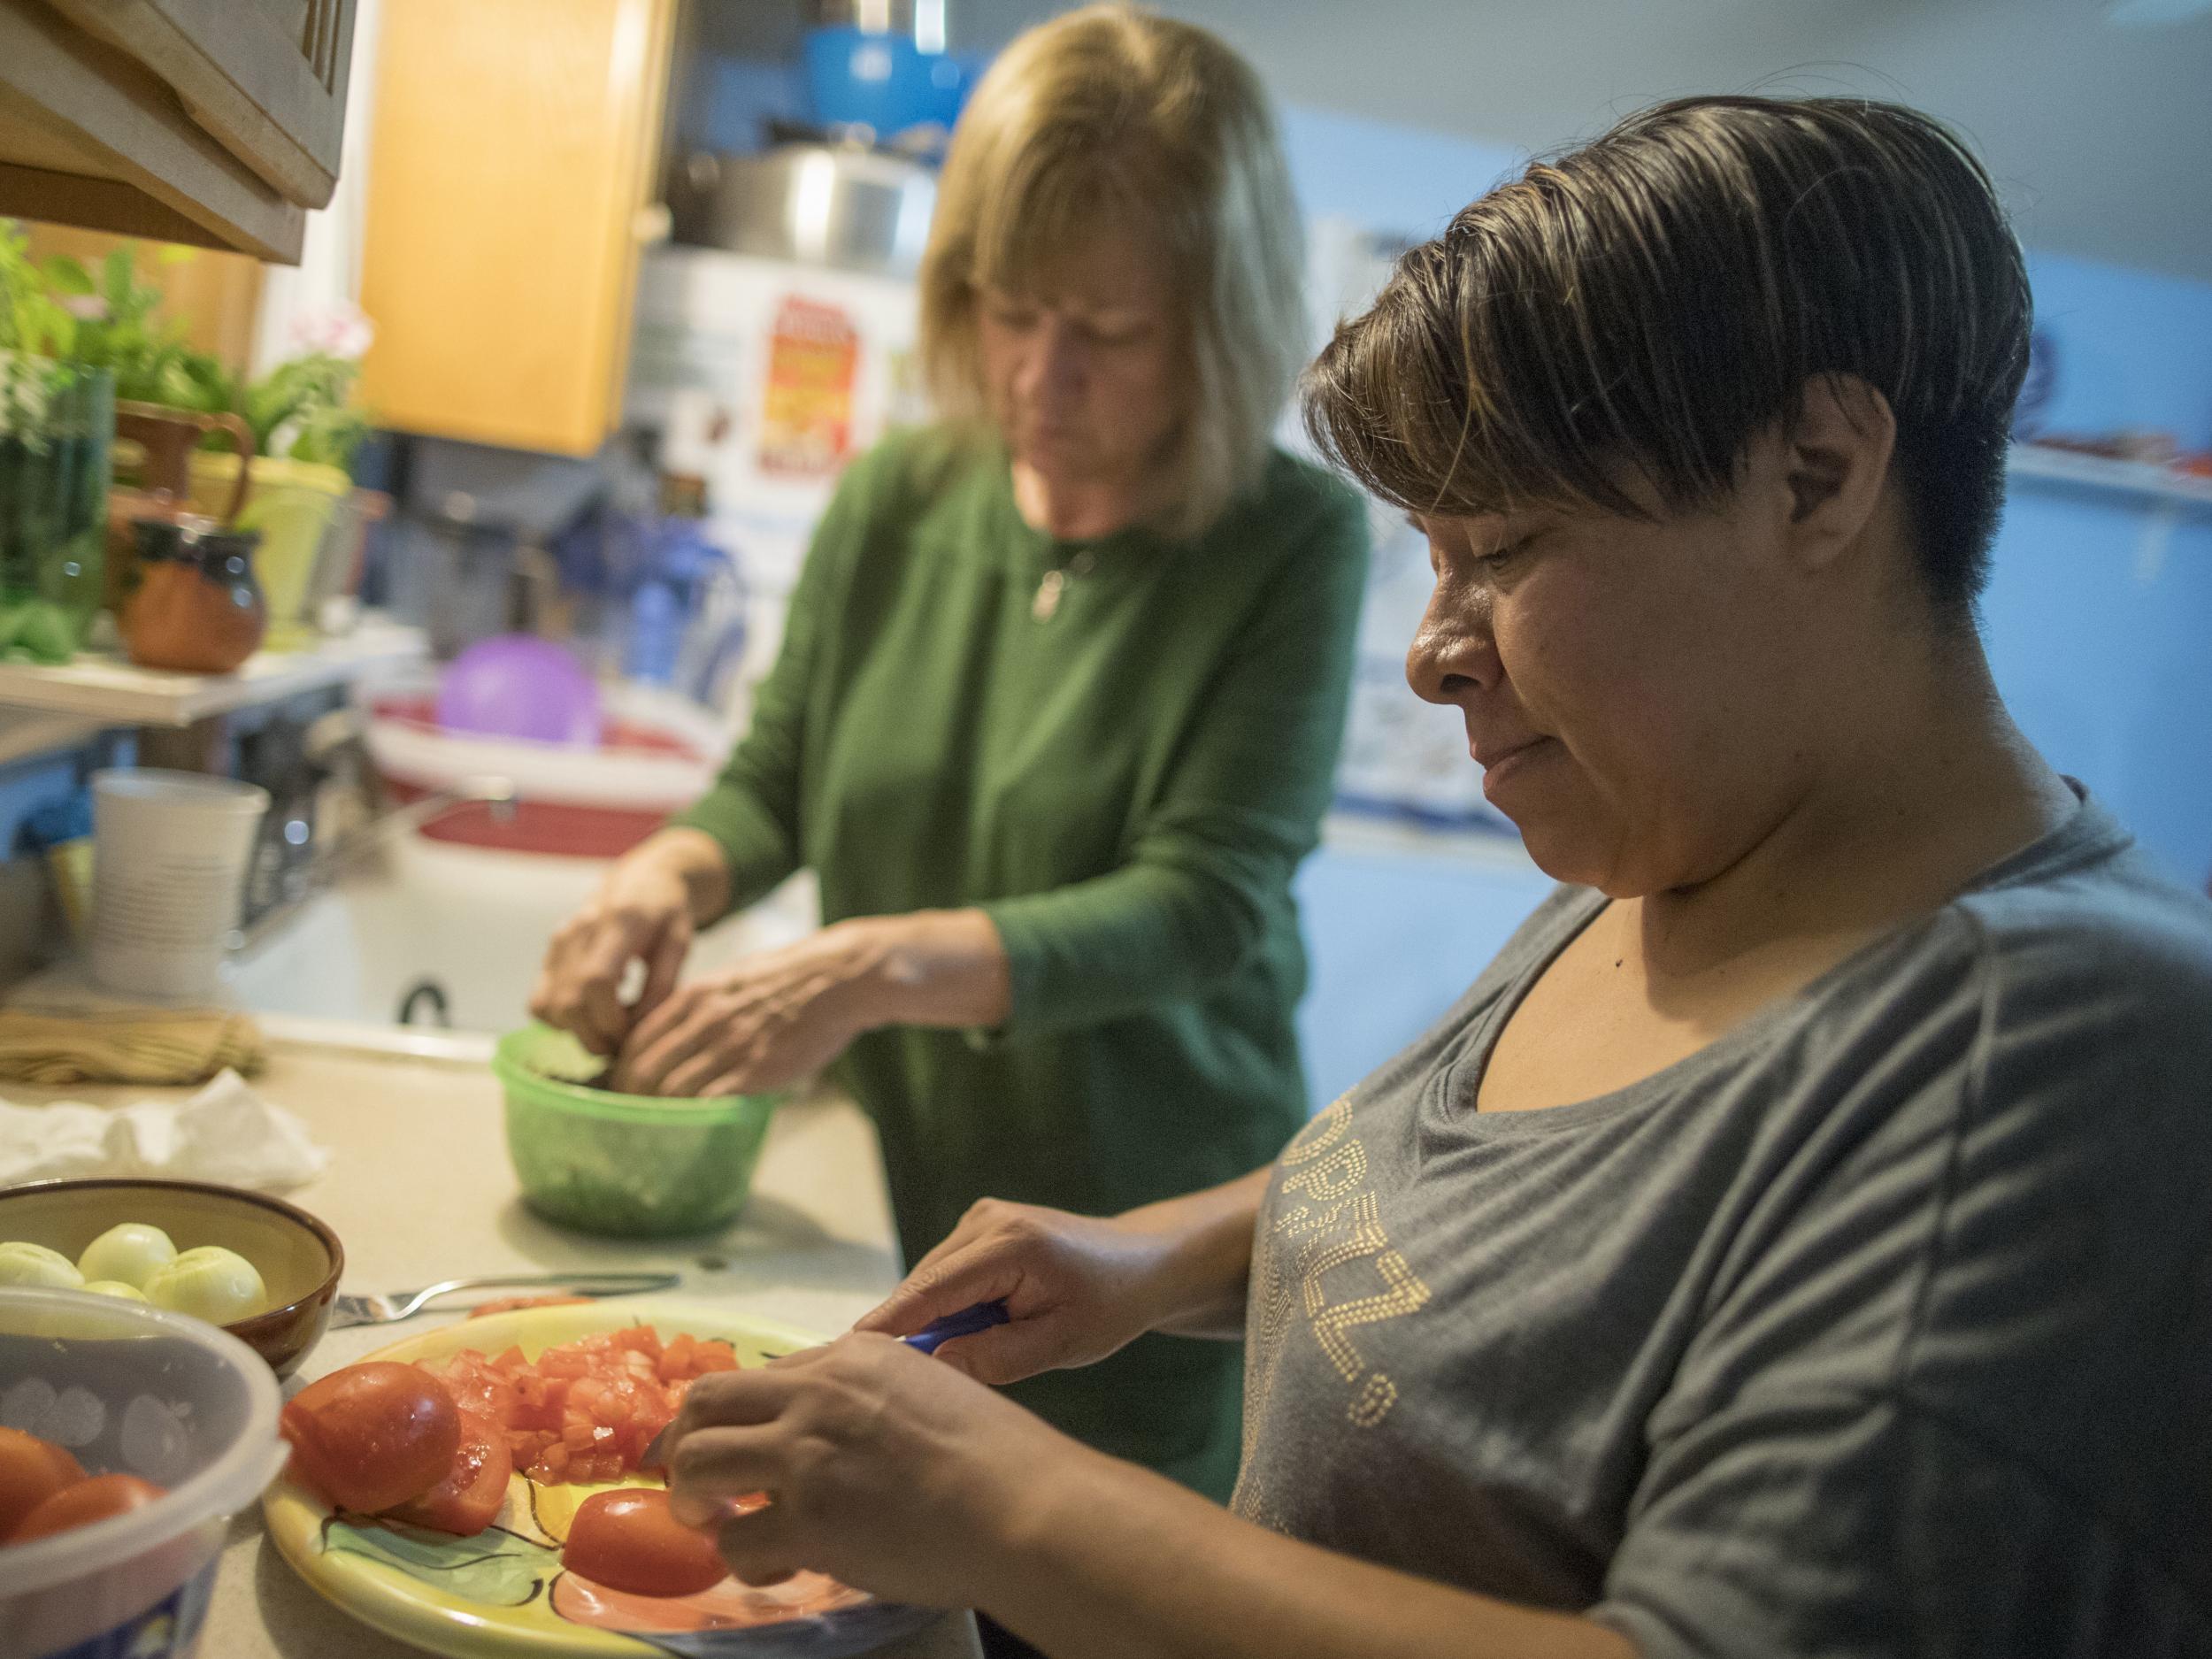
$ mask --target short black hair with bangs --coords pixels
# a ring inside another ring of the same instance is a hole
[[[1321,449],[1377,495],[1417,514],[1475,515],[1537,503],[1640,513],[1617,482],[1622,465],[1641,472],[1670,510],[1689,510],[1724,495],[1753,437],[1795,417],[1806,383],[1823,373],[1857,377],[1886,399],[1898,424],[1893,465],[1907,504],[1923,583],[1940,623],[1970,628],[2001,509],[2011,412],[2026,368],[2032,310],[2023,258],[1986,173],[1962,141],[1930,116],[1894,104],[1855,99],[1727,96],[1678,99],[1631,117],[1593,142],[1529,168],[1461,211],[1442,235],[1406,253],[1369,311],[1340,326],[1305,380],[1306,422]]]

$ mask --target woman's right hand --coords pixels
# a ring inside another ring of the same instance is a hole
[[[1254,1215],[1267,1171],[1219,1187],[1104,1219],[988,1198],[973,1205],[949,1235],[921,1260],[891,1297],[856,1324],[855,1329],[902,1336],[982,1302],[1004,1301],[1009,1323],[944,1344],[937,1356],[986,1384],[1004,1385],[1047,1371],[1091,1365],[1155,1328],[1200,1335],[1240,1336]]]
[[[588,1049],[607,1056],[616,1053],[633,1027],[671,994],[693,938],[693,889],[680,862],[650,840],[618,861],[596,895],[554,933],[530,1000],[531,1014],[548,1025],[572,1032]],[[645,963],[644,987],[634,1003],[621,1001],[622,982],[634,959]]]
[[[887,1300],[856,1324],[855,1330],[898,1336],[911,1333],[937,1319],[979,1302],[1003,1300],[1008,1307],[1009,1323],[943,1345],[937,1356],[979,1381],[1002,1386],[1046,1371],[1084,1366],[1102,1359],[1151,1327],[1155,1317],[1146,1288],[1162,1268],[1171,1241],[1128,1231],[1116,1219],[1083,1217],[1051,1209],[985,1199],[971,1208],[950,1235],[926,1255]]]

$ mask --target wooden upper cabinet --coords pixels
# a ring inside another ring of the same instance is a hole
[[[377,96],[370,129],[362,302],[377,331],[365,364],[363,392],[380,425],[417,434],[577,456],[597,450],[619,419],[640,245],[655,223],[649,211],[672,31],[674,0],[386,0],[380,11]]]
[[[357,0],[0,0],[0,213],[229,249],[281,262],[298,258],[306,210],[329,202],[337,175]]]
[[[280,196],[303,207],[327,205],[336,183],[357,0],[47,0],[65,18],[128,54],[166,82],[189,113]]]

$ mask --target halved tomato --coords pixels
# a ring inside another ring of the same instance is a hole
[[[446,1477],[422,1496],[388,1512],[397,1519],[460,1536],[472,1536],[483,1531],[498,1515],[508,1491],[514,1465],[504,1432],[495,1421],[479,1413],[463,1409],[460,1442]]]
[[[681,1596],[704,1591],[728,1574],[711,1536],[686,1526],[674,1517],[664,1489],[632,1487],[595,1494],[585,1500],[573,1517],[562,1556],[564,1566],[583,1577],[614,1589],[646,1596]]]
[[[81,1479],[54,1493],[29,1513],[9,1537],[8,1543],[20,1544],[127,1513],[166,1495],[165,1488],[127,1473],[111,1473]]]
[[[414,1365],[391,1362],[370,1362],[344,1368],[311,1384],[282,1409],[280,1429],[294,1448],[294,1463],[304,1479],[336,1507],[366,1512],[384,1510],[422,1495],[442,1481],[453,1464],[461,1438],[461,1416],[451,1395],[438,1379]]]
[[[86,1478],[86,1472],[70,1451],[42,1438],[13,1428],[0,1427],[0,1540],[7,1539],[29,1514],[57,1492]]]

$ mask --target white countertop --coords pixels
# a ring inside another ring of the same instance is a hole
[[[331,1225],[347,1250],[344,1287],[354,1292],[410,1289],[465,1273],[639,1266],[681,1271],[685,1296],[727,1297],[764,1316],[828,1334],[842,1330],[895,1285],[899,1271],[879,1150],[872,1126],[851,1103],[825,1099],[784,1107],[773,1121],[746,1210],[722,1236],[664,1243],[599,1240],[557,1229],[523,1208],[505,1149],[499,1087],[483,1066],[279,1041],[256,1088],[303,1118],[334,1156],[324,1175],[284,1195]],[[199,1653],[206,1659],[402,1659],[416,1651],[358,1623],[312,1592],[265,1542],[257,1507],[233,1522]],[[398,1337],[461,1316],[426,1314],[403,1325],[332,1331],[304,1362],[299,1381],[337,1369]],[[964,1614],[882,1652],[897,1659],[972,1659],[980,1652]],[[55,1098],[119,1102],[168,1092],[134,1088],[37,1089],[9,1085],[4,1093],[20,1102]]]

